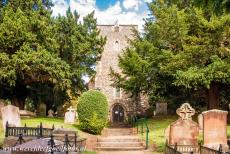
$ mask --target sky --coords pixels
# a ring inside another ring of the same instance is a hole
[[[114,24],[117,20],[119,24],[131,24],[138,25],[139,30],[141,31],[144,23],[143,19],[148,17],[149,12],[148,10],[147,3],[153,1],[151,0],[53,0],[54,5],[53,10],[53,15],[56,16],[59,14],[64,15],[69,6],[73,12],[75,9],[80,15],[82,21],[82,18],[93,11],[95,11],[95,18],[97,18],[98,25],[99,24]]]

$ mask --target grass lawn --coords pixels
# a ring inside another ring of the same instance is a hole
[[[155,117],[151,119],[148,119],[147,122],[149,129],[149,147],[151,148],[154,146],[155,151],[152,153],[156,154],[160,154],[164,153],[165,143],[165,130],[169,125],[171,123],[177,120],[178,116],[166,116],[162,117]],[[229,126],[228,124],[227,129],[228,138],[230,138],[230,124]],[[201,134],[199,137],[199,142],[203,142],[202,141],[203,138]],[[146,135],[144,132],[143,137],[140,135],[144,140]],[[197,119],[195,119],[193,120],[197,121]],[[193,117],[198,117],[196,116],[195,116]]]
[[[44,128],[52,128],[53,124],[55,127],[56,128],[66,128],[73,129],[77,130],[79,135],[82,136],[86,136],[85,133],[80,130],[79,129],[78,123],[71,125],[73,124],[65,124],[63,118],[55,118],[41,117],[38,117],[34,118],[29,118],[21,119],[22,126],[24,126],[26,124],[27,127],[35,127],[39,126],[42,121],[42,123]],[[1,123],[0,127],[0,145],[2,145],[4,137],[4,131]],[[97,154],[94,152],[85,152],[85,154]],[[0,124],[1,122],[2,124],[2,120],[0,120]]]

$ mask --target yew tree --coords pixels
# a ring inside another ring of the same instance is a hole
[[[66,16],[58,16],[55,21],[56,29],[56,35],[57,41],[59,45],[58,49],[58,53],[61,58],[70,65],[72,75],[71,80],[72,84],[71,89],[72,87],[72,92],[77,93],[81,92],[86,89],[85,82],[84,84],[83,76],[91,77],[95,72],[94,66],[99,59],[105,43],[105,38],[101,37],[98,29],[97,28],[97,22],[94,16],[94,12],[91,13],[84,17],[83,16],[83,21],[79,21],[79,16],[75,10],[72,14],[70,8],[66,11]]]
[[[193,3],[180,3],[180,1],[168,1],[158,0],[148,4],[153,17],[146,20],[143,34],[137,34],[135,40],[131,41],[130,45],[120,57],[119,61],[119,65],[122,69],[122,75],[112,71],[114,83],[129,92],[136,95],[145,92],[151,97],[163,97],[175,94],[174,98],[180,101],[180,94],[189,97],[198,91],[203,91],[199,94],[205,93],[206,97],[208,108],[219,108],[220,98],[219,100],[221,86],[229,87],[230,83],[230,24],[230,16],[226,11],[225,7],[221,7],[221,13],[216,15],[215,11],[207,13],[206,8],[194,0]]]
[[[29,91],[30,86],[36,83],[50,83],[54,85],[58,88],[64,88],[68,87],[72,84],[69,79],[71,75],[69,65],[59,57],[57,53],[58,45],[55,39],[55,29],[51,16],[51,12],[48,6],[48,2],[42,4],[42,1],[24,0],[8,0],[7,3],[1,3],[0,12],[1,16],[0,17],[0,87],[2,96],[11,99],[12,103],[22,109],[24,108],[24,103]]]

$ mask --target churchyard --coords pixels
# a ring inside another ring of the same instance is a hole
[[[230,0],[116,0],[112,1],[88,0],[0,0],[0,154],[76,154],[80,153],[105,154],[230,154],[230,34]],[[108,5],[104,9],[97,7],[100,5]],[[55,10],[59,10],[63,14],[58,14]]]
[[[165,113],[160,113],[163,115],[156,115],[151,118],[146,119],[146,123],[148,127],[149,131],[148,136],[148,148],[143,150],[147,153],[160,154],[166,152],[166,154],[174,153],[170,150],[177,148],[178,152],[189,152],[200,153],[200,146],[204,147],[208,147],[208,150],[212,149],[217,151],[221,149],[222,153],[230,151],[229,150],[227,139],[230,138],[230,125],[227,125],[227,111],[215,110],[206,111],[202,113],[203,117],[203,123],[201,123],[200,114],[195,114],[195,110],[188,104],[186,103],[176,110],[178,115],[165,115]],[[83,136],[89,139],[93,136],[94,139],[97,138],[97,140],[91,140],[91,142],[97,142],[100,138],[105,136],[105,134],[113,133],[107,127],[103,129],[111,132],[105,132],[103,136],[99,135],[91,135],[86,132],[82,131],[79,126],[79,121],[67,122],[64,118],[52,116],[49,114],[46,116],[40,117],[35,116],[31,117],[12,117],[12,119],[20,118],[20,122],[17,127],[22,126],[29,128],[30,127],[39,127],[42,121],[43,128],[51,128],[55,126],[57,130],[59,128],[69,130],[76,131],[79,136]],[[138,128],[138,134],[136,133],[137,125],[133,124],[132,133],[137,134],[139,139],[146,144],[146,133],[145,129],[139,123]],[[86,145],[86,153],[96,153],[96,151],[100,153],[100,149],[96,148],[97,143],[92,146],[92,143],[91,144],[88,150]],[[0,144],[2,148],[5,137],[5,131],[3,127],[0,127]],[[72,112],[73,108],[71,106],[67,112]],[[122,135],[126,135],[131,132],[122,131],[127,134]],[[18,139],[18,135],[14,141],[14,143]],[[203,151],[204,154],[208,153],[208,151]],[[25,144],[23,143],[19,143],[16,145]],[[8,113],[12,115],[8,109]],[[4,120],[0,120],[2,124]],[[9,143],[5,143],[4,142],[5,146]],[[170,147],[173,149],[166,149]],[[182,151],[186,149],[188,151]],[[7,106],[8,108],[12,106]],[[187,148],[183,148],[187,146]]]

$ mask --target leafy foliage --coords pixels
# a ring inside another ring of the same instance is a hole
[[[71,67],[72,76],[71,80],[73,84],[72,88],[77,92],[80,90],[84,90],[85,88],[84,82],[82,78],[83,75],[88,75],[90,76],[95,73],[93,67],[98,59],[100,58],[100,55],[103,50],[103,45],[105,44],[105,40],[103,37],[99,37],[99,31],[96,26],[97,22],[93,17],[95,13],[92,13],[84,17],[82,25],[78,20],[80,16],[76,12],[72,13],[70,9],[66,12],[66,17],[62,16],[57,17],[56,23],[57,29],[57,34],[56,32],[58,42],[60,46],[58,52],[61,58],[68,63]]]
[[[97,112],[93,112],[93,116],[89,119],[88,118],[85,122],[81,122],[80,124],[80,128],[83,130],[85,130],[93,134],[101,134],[101,132],[106,125],[106,123],[103,119],[99,119],[96,113]]]
[[[103,129],[107,122],[108,110],[108,104],[106,96],[100,92],[95,90],[89,90],[81,95],[79,98],[78,103],[77,110],[79,117],[81,128],[89,132],[98,134]]]
[[[7,3],[0,3],[0,85],[1,89],[0,94],[1,98],[7,98],[11,99],[13,104],[19,106],[20,108],[24,108],[25,98],[30,97],[37,103],[42,100],[48,103],[54,103],[55,100],[61,100],[57,104],[63,103],[65,99],[68,100],[67,89],[71,89],[73,94],[78,94],[87,88],[81,78],[85,75],[91,76],[94,72],[93,67],[98,59],[100,54],[103,50],[105,39],[99,36],[99,32],[96,26],[96,21],[93,17],[93,13],[92,13],[85,17],[82,23],[79,22],[77,13],[72,13],[68,9],[66,16],[60,16],[56,18],[51,16],[51,11],[52,3],[48,0],[45,1],[41,0],[8,0]],[[49,99],[57,96],[61,96],[57,99]],[[46,97],[43,96],[43,92],[46,92]]]
[[[213,12],[207,16],[205,8],[200,5],[193,3],[191,5],[179,3],[180,1],[166,1],[158,0],[148,4],[154,18],[146,19],[145,29],[144,33],[137,35],[135,40],[131,41],[131,45],[119,59],[119,65],[122,69],[122,75],[112,71],[111,74],[114,78],[114,83],[127,91],[137,95],[144,92],[148,94],[152,100],[157,101],[162,99],[166,99],[170,102],[190,101],[201,102],[207,99],[210,104],[217,102],[213,107],[217,107],[218,104],[219,90],[221,84],[230,85],[230,65],[229,61],[230,55],[229,49],[230,43],[229,39],[230,37],[229,29],[230,25],[230,15],[223,12],[220,15]],[[205,99],[206,91],[210,91]]]

